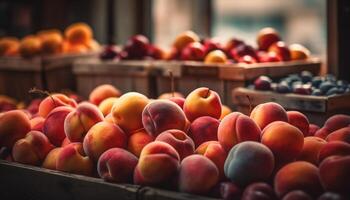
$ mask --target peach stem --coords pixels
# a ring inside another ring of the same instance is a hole
[[[30,89],[29,92],[31,94],[35,93],[43,95],[49,96],[53,102],[56,107],[57,105],[54,99],[48,91],[38,89],[34,87],[35,88]]]

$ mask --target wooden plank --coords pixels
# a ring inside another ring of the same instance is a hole
[[[42,61],[40,57],[36,57],[29,59],[25,59],[21,57],[17,56],[13,57],[1,57],[0,60],[0,70],[20,71],[34,71],[39,72],[41,71],[41,67]]]
[[[21,199],[25,200],[27,199],[44,200],[81,199],[88,200],[92,199],[111,200],[119,199],[134,200],[138,198],[137,194],[140,187],[136,185],[122,184],[114,184],[105,182],[101,179],[65,173],[57,171],[15,163],[11,163],[6,161],[0,160],[0,184],[1,186],[0,199]]]

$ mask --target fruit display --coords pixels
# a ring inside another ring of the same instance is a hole
[[[80,102],[62,93],[49,94],[39,103],[35,100],[29,106],[0,113],[0,159],[74,174],[102,178],[105,182],[135,184],[141,187],[147,186],[193,194],[226,199],[346,199],[350,197],[350,140],[350,115],[336,114],[327,119],[321,127],[312,124],[302,112],[288,111],[278,103],[268,102],[253,107],[249,116],[231,109],[221,103],[220,96],[210,88],[202,87],[195,89],[187,97],[179,93],[165,94],[156,99],[152,99],[142,94],[135,92],[123,93],[112,85],[105,84],[97,87],[91,92],[87,100]],[[184,47],[184,43],[178,42],[177,47]],[[261,48],[268,48],[262,44]]]
[[[311,72],[307,71],[303,71],[299,74],[291,74],[284,78],[280,79],[275,82],[267,76],[261,76],[254,80],[254,85],[249,87],[257,90],[268,91],[273,91],[279,93],[291,93],[303,95],[324,96],[341,95],[350,92],[350,84],[345,80],[337,80],[336,77],[330,74],[326,74],[325,76],[314,76]]]
[[[150,43],[149,39],[143,35],[135,35],[129,38],[124,46],[121,48],[114,45],[110,45],[106,46],[100,55],[100,58],[104,60],[163,60],[198,61],[203,62],[206,64],[219,64],[242,63],[248,64],[272,62],[277,62],[299,60],[305,60],[311,57],[311,53],[307,48],[300,44],[294,43],[296,44],[287,45],[282,39],[278,31],[270,27],[265,27],[258,32],[257,34],[255,47],[239,39],[234,37],[230,39],[225,43],[219,42],[217,38],[200,38],[197,34],[192,31],[186,31],[181,33],[176,37],[168,50],[160,48],[158,45]]]
[[[93,37],[93,30],[88,24],[79,22],[72,24],[65,29],[63,33],[60,30],[56,29],[41,30],[35,34],[25,36],[20,40],[14,37],[4,37],[0,38],[0,57],[6,57],[21,56],[25,58],[29,58],[40,55],[49,55],[70,54],[74,54],[85,53],[99,50],[100,46],[97,41]]]

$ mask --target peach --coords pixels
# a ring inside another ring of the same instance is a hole
[[[212,51],[206,55],[204,59],[204,63],[209,64],[222,64],[227,63],[228,60],[226,55],[223,51],[219,50],[214,50]]]
[[[217,137],[218,129],[220,122],[218,119],[211,117],[207,116],[203,116],[196,119],[191,123],[189,130],[189,135],[193,140],[196,148],[197,147],[207,141],[211,141],[216,140],[217,142]]]
[[[93,163],[91,159],[87,156],[86,156],[84,152],[82,143],[71,143],[60,150],[57,156],[56,167],[57,170],[70,173],[85,175],[89,175],[91,176],[93,172]]]
[[[179,97],[184,98],[184,95],[182,93],[178,92],[170,92],[168,93],[164,93],[159,96],[158,99],[169,99],[173,97]]]
[[[201,61],[204,59],[205,53],[204,46],[199,42],[193,42],[191,43],[190,43],[182,49],[181,54],[180,56],[181,60],[188,60],[197,61]]]
[[[277,163],[279,164],[291,161],[298,157],[302,150],[304,141],[304,137],[302,132],[297,128],[285,122],[279,121],[275,121],[264,128],[262,132],[261,143],[267,146],[273,153],[275,157]]]
[[[31,131],[26,134],[25,138],[19,139],[14,145],[12,151],[12,156],[14,160],[14,161],[25,164],[36,165],[40,165],[43,161],[48,153],[53,149],[53,145],[49,142],[48,138],[41,132],[37,131]]]
[[[291,60],[304,60],[310,57],[310,52],[307,48],[300,44],[291,44],[289,47],[291,56]]]
[[[62,50],[63,48],[63,53],[68,54],[76,54],[87,53],[89,49],[88,48],[85,44],[73,44],[67,41],[64,41],[63,43]]]
[[[151,135],[149,135],[145,130],[141,130],[137,132],[132,134],[128,139],[128,145],[127,149],[136,156],[139,157],[143,148],[149,143],[150,143],[155,140],[154,139]]]
[[[308,135],[310,136],[314,136],[315,134],[320,128],[318,125],[313,124],[309,124],[309,131]]]
[[[185,102],[185,98],[181,97],[173,97],[169,98],[169,100],[175,103],[176,103],[182,110]]]
[[[202,116],[210,116],[219,119],[221,115],[221,101],[219,96],[216,92],[211,90],[208,88],[204,87],[200,87],[191,92],[186,98],[183,109],[185,113],[188,120],[192,122],[193,121],[197,118],[201,117]]]
[[[113,115],[110,113],[109,114],[105,116],[104,121],[111,123],[114,123]]]
[[[219,119],[221,120],[227,115],[231,113],[232,113],[232,111],[228,106],[224,105],[222,105],[222,109],[220,110],[222,110],[221,115]]]
[[[72,143],[66,136],[62,142],[61,147],[67,146],[67,145]]]
[[[292,191],[288,193],[284,196],[282,200],[313,200],[313,198],[308,194],[303,191],[299,190],[296,190]]]
[[[116,125],[111,123],[105,122],[99,122],[91,127],[84,138],[83,143],[84,152],[94,161],[97,162],[102,153],[109,149],[114,148],[126,148],[127,144],[127,138],[125,133]]]
[[[98,105],[99,110],[101,111],[104,116],[106,116],[110,113],[111,113],[112,108],[114,104],[117,100],[119,98],[114,97],[110,97],[105,99]]]
[[[228,151],[234,146],[239,143],[245,141],[260,141],[260,137],[261,131],[257,124],[250,118],[247,116],[241,113],[237,112],[233,112],[223,118],[218,128],[218,140],[223,147]]]
[[[46,36],[42,37],[41,36],[42,48],[42,52],[45,54],[57,54],[62,53],[63,49],[63,38],[61,34],[61,33],[54,32],[50,33],[47,33]]]
[[[262,144],[257,142],[249,141],[245,141],[234,146],[230,151],[225,162],[224,169],[225,175],[235,183],[240,186],[245,186],[253,182],[267,180],[271,175],[273,171],[275,163],[273,154],[269,148]],[[253,159],[246,159],[251,158]]]
[[[159,141],[155,141],[146,145],[143,149],[140,156],[139,161],[135,169],[134,176],[134,183],[141,185],[157,185],[164,184],[177,174],[178,169],[180,164],[179,162],[180,160],[179,155],[175,149],[170,145],[164,142]]]
[[[286,165],[279,170],[276,175],[274,179],[274,188],[277,195],[281,198],[289,192],[296,190],[300,190],[305,192],[315,197],[322,193],[322,187],[319,178],[319,171],[317,167],[312,164],[308,162],[302,161],[297,161]]]
[[[39,105],[39,109],[38,111],[39,115],[45,118],[47,117],[47,116],[54,108],[62,106],[66,106],[75,107],[77,106],[76,102],[72,99],[63,94],[53,94],[47,97],[44,100],[43,99]]]
[[[31,130],[31,126],[30,121],[28,117],[23,111],[17,110],[12,110],[14,111],[10,111],[0,114],[0,147],[6,147],[10,149],[11,149],[14,143],[18,140],[25,137],[26,134]]]
[[[64,121],[64,130],[66,135],[70,141],[75,142],[82,142],[84,137],[91,127],[97,123],[101,121],[103,121],[103,115],[97,107],[93,104],[86,102],[84,102],[79,104],[75,110],[69,113],[66,117]]]
[[[31,119],[30,118],[31,130],[39,131],[42,131],[43,130],[43,126],[44,124],[45,118],[41,117],[42,116],[39,116],[35,117]]]
[[[144,107],[148,104],[149,100],[147,97],[139,93],[134,92],[130,92],[123,95],[115,102],[111,112],[113,116],[114,123],[115,123],[121,127],[127,134],[131,134],[132,132],[137,130],[143,127],[142,122],[142,113],[144,109]]]
[[[260,104],[253,109],[250,115],[250,119],[251,117],[261,129],[263,129],[269,124],[272,122],[277,121],[281,121],[288,122],[288,116],[284,108],[280,105],[276,103],[272,102],[270,102],[266,103]]]
[[[102,84],[104,85],[100,85],[93,89],[89,96],[89,101],[94,104],[98,106],[102,101],[108,98],[113,97],[117,97],[121,96],[121,92],[115,87],[113,85],[107,84]]]
[[[273,44],[268,48],[268,52],[275,52],[279,58],[280,60],[285,61],[290,61],[291,59],[291,53],[288,46],[283,42],[281,41],[279,41]]]
[[[133,173],[138,161],[138,158],[134,155],[127,151],[123,149],[119,148],[111,148],[103,153],[99,158],[97,168],[99,176],[103,179],[109,182],[122,183],[131,183],[133,179]]]
[[[33,35],[28,35],[21,40],[19,46],[19,51],[22,57],[32,57],[37,55],[40,54],[42,46],[41,40],[37,37]]]
[[[335,115],[331,116],[333,117],[328,118],[326,122],[325,121],[324,126],[315,133],[315,136],[325,139],[330,133],[342,128],[346,127],[350,125],[350,116],[348,115],[339,114]]]
[[[277,199],[273,189],[269,184],[262,182],[256,182],[247,186],[244,191],[242,195],[242,200],[272,200]]]
[[[321,138],[313,136],[309,136],[304,138],[304,144],[301,152],[297,159],[297,160],[306,161],[311,163],[317,166],[318,164],[318,156],[320,151],[327,142]]]
[[[323,186],[326,190],[348,195],[350,190],[350,155],[346,155],[348,156],[333,156],[329,157],[322,161],[322,162],[319,167],[320,175],[320,179]]]
[[[331,141],[342,141],[346,142],[350,144],[350,126],[346,127],[345,127],[337,130],[331,133],[326,137],[326,141],[330,142]]]
[[[84,44],[88,45],[90,41],[91,41],[93,37],[93,33],[91,28],[88,24],[79,22],[81,23],[76,23],[72,24],[65,29],[64,34],[68,41],[73,44]]]
[[[19,44],[20,44],[18,39],[14,37],[4,37],[0,39],[0,56],[13,56],[18,54],[18,52]]]
[[[350,155],[350,144],[344,142],[338,141],[331,141],[333,142],[329,142],[326,144],[321,148],[318,156],[319,162],[320,163],[326,158],[332,156],[343,156]]]
[[[194,153],[195,149],[195,147],[194,143],[190,137],[186,135],[183,131],[175,129],[170,129],[163,132],[156,137],[155,141],[161,141],[169,144],[178,152],[180,159],[181,160],[182,160],[186,157]]]
[[[260,50],[267,50],[272,44],[277,42],[281,39],[278,32],[274,29],[270,27],[266,27],[262,29],[258,32],[257,39],[257,43]]]
[[[74,108],[66,106],[60,106],[62,107],[57,107],[50,112],[46,118],[42,129],[43,133],[47,136],[51,143],[56,146],[61,146],[62,143],[66,136],[64,128],[64,122],[67,115],[74,110]]]
[[[46,155],[45,159],[42,164],[42,167],[48,169],[56,170],[56,166],[57,158],[59,153],[62,148],[61,147],[57,147],[53,149]]]
[[[205,156],[199,155],[192,155],[185,158],[181,163],[179,171],[179,176],[178,181],[179,187],[179,191],[182,192],[198,194],[207,194],[217,183],[219,179],[219,173],[217,168],[213,162]]]
[[[186,31],[178,35],[173,43],[173,46],[179,51],[180,51],[184,48],[189,44],[193,42],[199,42],[200,40],[199,36],[195,33],[191,31]]]
[[[176,104],[170,101],[164,100],[155,100],[147,105],[146,105],[142,113],[142,120],[143,126],[147,132],[151,135],[155,137],[161,133],[166,130],[173,129],[184,130],[186,123],[186,117],[184,113],[180,107]]]
[[[209,141],[204,143],[203,143],[196,149],[196,153],[199,154],[203,155],[208,158],[215,164],[219,171],[219,176],[220,180],[221,180],[225,179],[224,168],[225,161],[227,157],[227,153],[225,149],[221,146],[219,142],[215,141]]]
[[[309,122],[306,116],[300,112],[296,111],[287,111],[288,120],[288,124],[289,123],[299,129],[304,135],[304,137],[309,136]]]

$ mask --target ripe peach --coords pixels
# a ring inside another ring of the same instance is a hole
[[[326,141],[330,142],[331,141],[342,141],[346,142],[350,144],[350,126],[346,127],[345,127],[337,130],[331,133],[326,137]]]
[[[101,50],[101,45],[95,40],[93,39],[87,44],[84,45],[89,49],[87,50],[93,51],[97,51]]]
[[[43,127],[45,119],[46,118],[40,117],[42,116],[39,116],[35,117],[31,119],[30,118],[31,130],[39,131],[43,131]]]
[[[343,194],[349,194],[350,188],[350,155],[346,155],[348,156],[333,156],[329,157],[322,161],[322,162],[319,167],[320,173],[320,179],[323,186],[327,191],[331,191],[336,192]]]
[[[310,195],[305,192],[301,190],[295,190],[290,192],[289,192],[284,196],[282,200],[313,200],[313,199]]]
[[[56,170],[56,164],[58,155],[62,148],[60,147],[55,147],[57,148],[53,148],[46,156],[45,159],[42,164],[42,167],[48,169]]]
[[[267,180],[271,175],[273,171],[275,163],[273,154],[269,148],[262,144],[257,142],[250,141],[246,141],[236,145],[231,149],[225,162],[224,169],[225,175],[235,183],[240,186],[245,186],[253,182]],[[251,158],[253,159],[246,159]]]
[[[116,88],[112,85],[108,84],[102,84],[104,85],[100,85],[93,89],[89,96],[89,101],[94,104],[98,106],[104,100],[111,97],[117,97],[121,96],[121,92]]]
[[[151,135],[155,137],[161,133],[166,130],[173,129],[184,130],[186,123],[186,117],[184,113],[178,105],[170,101],[164,100],[155,100],[147,105],[146,105],[142,113],[142,120],[143,126],[147,132]]]
[[[194,153],[195,148],[194,143],[190,137],[186,135],[183,131],[175,129],[170,129],[163,132],[156,137],[155,141],[161,141],[169,144],[178,152],[180,159],[181,160],[182,160],[186,157]]]
[[[184,105],[184,111],[188,120],[193,121],[197,118],[203,116],[210,116],[219,119],[221,115],[221,101],[219,96],[216,92],[204,87],[200,87],[191,92],[186,98]]]
[[[112,108],[114,104],[117,100],[119,98],[114,97],[111,97],[107,98],[101,102],[98,106],[99,110],[103,113],[104,116],[106,116],[111,113]]]
[[[272,44],[277,42],[281,40],[281,39],[278,32],[274,29],[270,27],[266,27],[262,29],[258,32],[257,39],[257,43],[260,50],[267,50]]]
[[[241,113],[237,112],[233,112],[223,118],[218,128],[218,140],[223,147],[228,151],[234,146],[239,143],[245,141],[260,141],[260,138],[261,130],[253,120],[247,116]]]
[[[143,149],[140,156],[139,161],[135,169],[134,176],[134,183],[142,185],[158,185],[163,184],[171,179],[175,175],[176,175],[180,164],[179,162],[180,160],[179,155],[175,149],[170,145],[164,142],[159,141],[155,141],[146,145]]]
[[[63,49],[63,37],[60,32],[53,32],[49,33],[46,33],[45,36],[40,37],[42,44],[42,52],[45,54],[55,54],[62,53]]]
[[[181,60],[187,60],[198,61],[202,61],[204,58],[205,54],[204,50],[204,46],[199,42],[194,42],[190,43],[182,49],[180,57],[181,55]]]
[[[48,115],[44,122],[43,128],[42,129],[43,133],[47,136],[51,143],[56,146],[61,146],[62,142],[66,137],[66,136],[64,128],[64,122],[67,115],[74,110],[74,108],[66,106],[60,106],[62,107],[57,107],[52,110]]]
[[[302,45],[298,44],[293,44],[289,46],[291,56],[291,60],[304,60],[310,57],[310,52],[307,48]]]
[[[217,141],[218,135],[217,137],[218,131],[218,129],[220,122],[219,120],[212,117],[207,116],[203,116],[196,119],[191,123],[189,131],[189,135],[193,140],[196,148],[197,147],[207,141]]]
[[[164,93],[159,96],[158,99],[169,99],[173,97],[179,97],[184,98],[184,95],[179,92],[171,92],[167,93]]]
[[[111,123],[115,123],[113,117],[113,116],[110,112],[109,114],[105,116],[104,121]]]
[[[219,142],[215,141],[210,141],[202,143],[196,150],[196,154],[200,154],[208,158],[215,164],[219,171],[219,176],[220,180],[221,180],[225,179],[224,168],[225,161],[227,157],[227,153],[225,149],[221,146]]]
[[[219,50],[214,50],[212,51],[205,56],[204,61],[207,64],[220,64],[220,63],[222,64],[227,63],[227,59],[228,60],[226,55],[223,51]]]
[[[181,97],[173,97],[169,98],[169,100],[175,103],[176,103],[182,110],[185,102],[185,98]]]
[[[318,125],[313,124],[309,124],[309,131],[308,135],[310,136],[314,136],[315,134],[320,128]]]
[[[231,113],[232,113],[232,111],[228,106],[224,105],[222,105],[222,109],[220,110],[222,110],[221,115],[219,119],[221,120],[227,115]]]
[[[155,140],[154,139],[151,135],[149,135],[145,130],[141,130],[129,136],[127,149],[136,156],[139,157],[143,148],[149,143],[150,143]]]
[[[277,199],[273,189],[270,185],[264,182],[256,182],[247,186],[244,191],[242,195],[242,200],[272,200]]]
[[[13,56],[18,54],[19,44],[20,44],[18,39],[14,37],[4,37],[0,39],[0,56]]]
[[[284,108],[280,105],[276,103],[272,102],[270,102],[266,103],[260,104],[253,109],[250,115],[250,119],[251,117],[261,129],[263,129],[269,124],[272,122],[277,121],[281,121],[288,122],[288,117],[286,112]]]
[[[302,161],[297,161],[286,165],[279,170],[276,175],[274,179],[274,188],[277,195],[281,198],[289,192],[296,190],[300,190],[305,192],[315,197],[322,193],[322,187],[319,178],[319,171],[317,167],[312,164],[308,162]]]
[[[200,39],[197,34],[191,31],[185,31],[177,36],[173,44],[174,47],[179,51],[180,51],[184,48],[189,44],[193,42],[199,42],[200,40]]]
[[[72,24],[65,29],[64,34],[68,41],[73,44],[89,44],[93,37],[93,33],[91,28],[88,24],[84,23],[76,23]]]
[[[49,142],[48,138],[41,132],[37,131],[29,131],[24,138],[18,140],[14,145],[12,151],[12,156],[14,160],[14,161],[25,164],[36,165],[40,165],[45,158],[48,153],[53,149],[53,145]]]
[[[26,57],[32,57],[37,55],[40,54],[42,46],[41,40],[37,37],[33,35],[30,35],[25,37],[20,41],[19,50],[21,56]]]
[[[84,152],[94,161],[97,162],[102,153],[109,149],[116,147],[121,148],[126,148],[127,144],[127,140],[126,135],[117,125],[111,123],[105,122],[99,122],[91,127],[84,138],[83,143]]]
[[[72,143],[66,136],[62,142],[61,147],[67,146],[67,145]]]
[[[304,138],[304,144],[301,152],[297,159],[297,160],[306,161],[311,163],[317,166],[318,164],[318,157],[319,153],[322,148],[327,142],[321,138],[313,136],[309,136]]]
[[[264,128],[262,132],[261,143],[267,146],[273,153],[276,159],[276,163],[280,164],[294,160],[301,153],[303,146],[304,141],[304,137],[301,131],[297,128],[285,122],[277,121],[270,124]]]
[[[124,130],[126,134],[131,134],[132,132],[137,130],[143,127],[142,122],[142,113],[144,109],[144,107],[148,104],[149,100],[147,97],[139,93],[134,92],[130,92],[121,96],[115,103],[113,107],[111,112],[113,116],[114,122],[118,125]]]
[[[185,158],[181,163],[179,171],[179,180],[178,178],[179,188],[180,192],[192,193],[197,194],[207,194],[217,183],[219,179],[219,173],[217,168],[213,162],[205,156],[199,155],[192,155]]]
[[[318,156],[319,162],[320,163],[325,159],[328,157],[333,156],[345,156],[350,155],[350,144],[340,141],[332,141],[327,143],[321,148]]]
[[[87,156],[86,156],[84,152],[82,143],[71,143],[60,150],[57,156],[56,167],[57,170],[70,173],[85,175],[89,175],[91,176],[93,172],[93,163],[91,159]]]
[[[96,106],[92,104],[87,102],[84,102],[79,104],[75,110],[69,113],[66,117],[64,121],[64,130],[66,135],[70,141],[75,142],[82,142],[84,137],[90,128],[97,123],[101,121],[103,121],[103,115]]]
[[[84,44],[73,44],[67,41],[64,41],[62,45],[62,49],[63,53],[70,54],[79,54],[88,52],[88,47]]]
[[[306,116],[300,112],[296,111],[287,111],[288,120],[288,124],[289,123],[299,129],[304,135],[304,137],[309,136],[309,122]]]
[[[273,44],[268,48],[268,52],[275,52],[280,59],[280,60],[285,61],[290,61],[291,59],[291,55],[290,51],[288,47],[284,42],[280,41],[277,42]]]
[[[133,173],[139,159],[129,152],[123,149],[119,148],[111,148],[103,153],[99,159],[98,162],[97,168],[99,176],[103,179],[109,182],[124,183],[131,183],[133,179]]]
[[[17,110],[12,110],[14,111],[10,111],[0,114],[0,147],[6,147],[10,149],[11,149],[14,143],[18,140],[25,137],[25,136],[31,129],[30,121],[28,117],[23,111]]]
[[[331,116],[333,117],[328,118],[326,122],[325,121],[324,126],[315,133],[315,136],[325,139],[330,133],[342,128],[346,127],[350,125],[350,116],[348,115],[339,114],[335,115]]]
[[[49,113],[55,108],[61,106],[68,106],[73,107],[73,108],[77,106],[76,102],[72,99],[63,94],[54,94],[47,97],[44,100],[43,99],[39,105],[39,109],[38,114],[43,117],[46,118]]]

